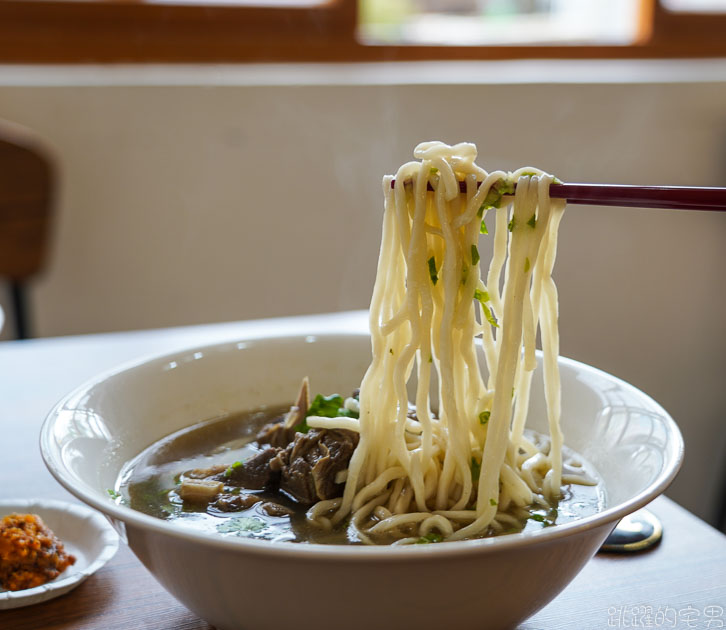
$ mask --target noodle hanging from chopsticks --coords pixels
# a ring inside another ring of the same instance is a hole
[[[382,533],[401,532],[396,543],[408,543],[436,531],[445,540],[457,540],[504,529],[510,522],[506,509],[557,501],[562,485],[562,444],[558,363],[557,292],[551,275],[555,259],[558,228],[565,202],[549,199],[548,188],[555,178],[529,166],[512,173],[488,172],[476,165],[476,145],[429,142],[416,146],[413,161],[402,165],[394,177],[384,177],[385,212],[380,253],[370,310],[372,361],[360,387],[359,443],[351,459],[343,497],[317,504],[307,518],[329,528],[349,516],[360,540],[371,543]],[[542,338],[544,382],[549,424],[549,440],[531,440],[524,434],[538,327]],[[493,252],[485,283],[480,274],[478,243],[491,211],[495,214]],[[415,417],[409,417],[408,385],[415,374]],[[343,426],[342,419],[327,420],[326,427]],[[478,357],[483,353],[488,375],[483,375]],[[439,401],[435,415],[431,409],[432,393]],[[466,195],[460,194],[459,181],[466,182]]]

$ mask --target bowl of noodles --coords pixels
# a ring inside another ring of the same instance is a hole
[[[41,432],[41,450],[49,470],[68,490],[110,518],[140,560],[178,600],[219,629],[305,627],[324,619],[349,628],[442,628],[475,624],[492,629],[513,627],[552,600],[591,558],[620,518],[642,507],[665,490],[679,469],[684,445],[674,421],[654,400],[616,377],[558,355],[557,296],[552,278],[558,226],[565,207],[546,192],[554,178],[536,169],[488,173],[475,164],[476,147],[431,142],[417,146],[415,159],[384,180],[385,211],[382,243],[368,329],[341,335],[299,330],[297,335],[236,340],[142,361],[97,378],[67,396],[50,413]],[[486,274],[481,273],[478,241],[494,231],[493,256]]]

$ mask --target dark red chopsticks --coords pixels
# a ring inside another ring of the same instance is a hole
[[[551,184],[550,189],[550,197],[566,199],[568,203],[606,206],[706,210],[726,211],[726,188],[690,187],[673,187],[587,184]]]
[[[550,197],[565,199],[570,204],[651,208],[680,209],[726,211],[726,188],[713,187],[647,186],[599,184],[551,184],[550,189]],[[460,182],[460,192],[466,192],[466,182]],[[391,184],[392,189],[396,183],[394,179]]]

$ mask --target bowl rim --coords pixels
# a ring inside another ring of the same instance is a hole
[[[322,332],[266,335],[257,337],[233,337],[226,341],[180,349],[169,353],[148,355],[126,362],[92,377],[64,396],[48,413],[41,428],[39,443],[42,458],[50,473],[63,487],[80,500],[112,519],[140,529],[205,546],[274,557],[278,556],[338,560],[343,556],[347,560],[360,562],[403,559],[422,560],[437,557],[454,557],[473,553],[493,553],[514,548],[525,548],[609,525],[614,526],[619,519],[643,507],[665,491],[677,474],[683,461],[684,443],[678,426],[666,410],[646,393],[614,375],[579,361],[560,356],[558,362],[577,371],[609,380],[638,397],[644,398],[663,418],[669,439],[664,468],[644,490],[627,500],[595,514],[552,527],[530,532],[469,540],[448,542],[442,545],[377,546],[276,542],[240,537],[219,537],[212,534],[184,528],[116,503],[99,491],[87,491],[73,483],[74,476],[55,456],[58,449],[54,446],[53,428],[61,410],[68,410],[67,404],[95,386],[130,371],[157,363],[164,364],[190,354],[220,350],[226,347],[264,343],[310,343],[322,338],[327,339],[369,336],[368,330],[327,333]]]

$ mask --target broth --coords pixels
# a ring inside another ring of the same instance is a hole
[[[118,483],[118,500],[138,511],[199,531],[227,537],[236,536],[265,540],[323,544],[361,544],[345,520],[329,532],[310,524],[306,517],[307,505],[302,505],[282,491],[251,490],[225,485],[225,493],[231,495],[251,495],[257,502],[249,507],[233,511],[222,511],[210,503],[194,503],[182,500],[179,491],[181,474],[194,469],[228,466],[234,462],[242,462],[265,449],[255,442],[255,436],[262,426],[283,415],[290,406],[278,407],[269,407],[205,421],[170,435],[150,446],[124,467]],[[572,521],[601,511],[605,505],[605,495],[602,483],[594,485],[569,484],[563,487],[563,494],[555,507],[547,508],[536,506],[509,509],[511,527],[502,531],[487,530],[487,536],[531,531]],[[594,469],[579,456],[564,448],[566,459],[577,459],[589,475],[597,479]],[[267,511],[270,503],[281,507],[279,515]],[[396,536],[377,540],[380,544],[394,543]]]

